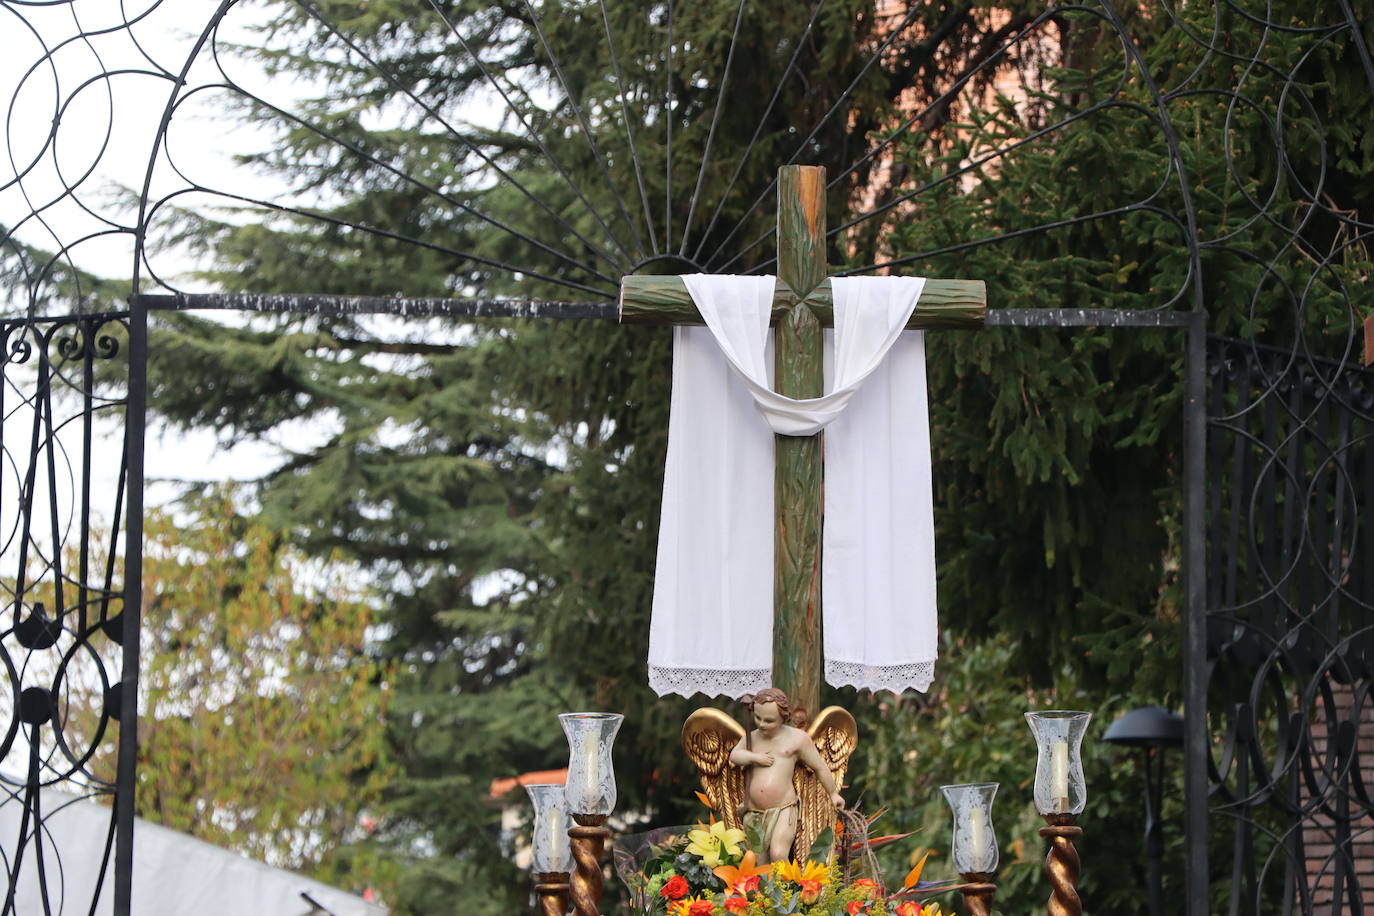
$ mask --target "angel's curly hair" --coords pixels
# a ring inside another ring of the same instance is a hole
[[[783,724],[790,724],[796,727],[805,728],[808,718],[805,708],[799,706],[794,709],[785,691],[770,686],[753,695],[744,697],[744,703],[751,716],[755,706],[760,704],[773,703],[777,705]]]

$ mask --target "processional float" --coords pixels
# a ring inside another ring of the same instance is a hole
[[[840,788],[859,737],[854,717],[840,707],[826,707],[810,722],[789,723],[786,706],[816,709],[821,677],[822,448],[820,434],[776,436],[773,640],[771,678],[782,690],[758,696],[784,696],[776,723],[777,701],[757,704],[754,723],[741,724],[720,709],[700,709],[689,717],[682,732],[683,749],[697,769],[713,819],[711,826],[677,838],[686,874],[660,870],[654,892],[674,916],[743,913],[752,902],[790,913],[822,900],[839,901],[848,913],[928,914],[914,899],[925,887],[913,879],[892,893],[875,873],[861,878],[866,840],[862,817],[835,804],[841,798],[825,786]],[[543,915],[598,916],[603,889],[603,857],[616,796],[610,749],[623,717],[612,713],[585,712],[561,716],[571,749],[566,787],[528,786],[537,811],[533,839],[537,897]],[[776,394],[810,400],[822,396],[823,328],[834,323],[835,299],[825,260],[824,169],[788,165],[778,171],[778,273],[772,307]],[[1091,714],[1050,710],[1025,714],[1038,746],[1034,796],[1050,846],[1046,866],[1052,889],[1047,908],[1050,916],[1080,916],[1082,908],[1076,889],[1081,865],[1073,841],[1083,832],[1075,823],[1087,800],[1079,749]],[[967,914],[991,914],[998,849],[991,816],[995,782],[942,786],[954,818],[952,859],[963,883],[940,889],[960,891]],[[621,282],[620,313],[623,323],[701,325],[703,316],[682,276],[628,276]],[[986,313],[985,284],[980,280],[926,280],[904,327],[911,330],[980,328]],[[749,787],[755,772],[778,764],[752,748],[752,739],[791,742],[800,758],[789,762],[793,803],[758,811]],[[693,871],[729,859],[711,870],[725,886],[718,901],[691,892]],[[773,834],[791,838],[785,859],[770,865],[765,835],[748,826],[766,822],[771,811]],[[819,840],[823,861],[806,861]]]

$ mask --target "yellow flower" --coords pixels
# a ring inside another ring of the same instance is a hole
[[[724,822],[714,821],[708,826],[699,825],[698,829],[691,830],[688,835],[690,841],[686,851],[699,857],[708,868],[718,867],[727,859],[736,859],[742,854],[742,846],[746,837],[742,830],[726,828]]]
[[[795,861],[786,862],[780,861],[773,864],[774,876],[779,879],[788,881],[799,885],[804,881],[817,881],[823,885],[828,885],[831,880],[830,870],[827,865],[808,860],[804,867]]]

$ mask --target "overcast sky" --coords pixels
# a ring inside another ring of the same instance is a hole
[[[133,240],[129,234],[110,231],[138,222],[133,204],[152,159],[157,128],[173,85],[166,75],[180,72],[216,3],[201,0],[77,0],[71,4],[0,4],[0,99],[5,103],[4,156],[0,158],[0,230],[13,230],[18,241],[50,252],[68,248],[71,261],[84,270],[126,282],[133,269]],[[31,363],[7,368],[3,396],[3,453],[0,457],[0,575],[14,576],[18,569],[23,518],[18,490],[33,466],[35,502],[28,553],[29,565],[45,563],[52,550],[54,525],[64,542],[75,543],[80,526],[82,428],[78,398],[54,398],[51,483],[47,452],[30,461],[35,424]],[[225,95],[206,91],[178,114],[170,146],[171,159],[193,179],[268,199],[281,195],[281,188],[233,163],[232,154],[263,149],[271,139],[225,114]],[[241,479],[261,476],[279,463],[282,450],[268,443],[223,450],[212,433],[168,433],[153,427],[147,434],[147,476],[179,481]],[[105,411],[106,420],[97,424],[91,459],[92,527],[99,531],[112,524],[123,431],[120,412]],[[288,102],[305,90],[286,79],[270,85],[263,73],[240,61],[226,61],[226,68],[255,92]],[[230,40],[251,40],[245,26],[262,13],[256,5],[243,4],[228,18],[220,36]],[[321,430],[297,426],[280,431],[280,447],[302,449],[320,438]],[[184,185],[160,154],[152,188],[154,197]],[[160,255],[155,266],[171,275],[197,266],[182,254]],[[20,741],[0,763],[0,772],[21,773],[28,752]],[[199,58],[188,79],[189,86],[217,80],[218,72]],[[146,493],[150,506],[167,501],[178,491],[174,485],[151,483]],[[49,683],[51,676],[37,660],[23,672],[24,683]],[[4,314],[23,312],[25,301],[0,302]],[[38,425],[39,442],[48,440],[47,421]]]
[[[0,6],[0,86],[8,106],[5,135],[6,158],[0,169],[0,225],[13,228],[21,242],[50,251],[70,246],[70,257],[78,267],[110,278],[129,279],[133,263],[133,237],[108,231],[114,226],[131,227],[138,220],[130,200],[120,190],[142,188],[172,83],[158,72],[177,74],[183,68],[215,5],[199,0],[80,0],[76,3],[46,6]],[[270,199],[282,196],[282,187],[233,163],[233,154],[264,149],[271,139],[226,113],[227,92],[201,91],[176,116],[167,155],[158,155],[152,196],[186,186],[171,164],[196,181]],[[167,434],[155,429],[148,435],[149,478],[240,479],[262,475],[279,461],[280,450],[269,446],[240,447],[230,452],[219,448],[212,433]],[[235,80],[268,97],[287,104],[306,89],[288,79],[271,80],[250,64],[221,56],[221,62]],[[242,3],[228,15],[218,34],[228,41],[252,41],[248,28],[261,14],[260,8]],[[16,407],[11,395],[5,421],[6,444],[23,441],[32,424],[32,412]],[[154,259],[155,270],[171,277],[197,266],[183,254],[163,252]],[[196,57],[188,78],[190,87],[220,80],[207,50]],[[302,447],[318,438],[318,430],[284,429],[282,445]],[[117,463],[103,460],[95,464],[103,486],[112,485]],[[153,486],[149,501],[166,500],[172,489]],[[110,423],[102,450],[118,447]],[[48,130],[56,116],[58,128],[52,137]],[[185,203],[208,203],[188,196]]]

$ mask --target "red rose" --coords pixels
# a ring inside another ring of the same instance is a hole
[[[809,879],[800,882],[800,893],[799,898],[802,903],[807,904],[814,903],[819,897],[822,890],[822,885],[820,881],[815,879]]]
[[[694,901],[688,910],[688,916],[712,916],[714,905],[711,901],[707,900]]]
[[[686,880],[680,875],[673,875],[664,885],[660,891],[661,896],[668,900],[677,900],[687,895],[689,891],[689,886]]]
[[[758,890],[760,885],[760,877],[757,875],[750,875],[737,881],[733,889],[740,894],[746,894]]]
[[[724,902],[724,907],[730,914],[744,914],[748,907],[748,903],[745,897],[737,895],[727,898]]]
[[[866,905],[863,901],[850,901],[846,907],[846,913],[850,916],[855,916],[865,911]]]

